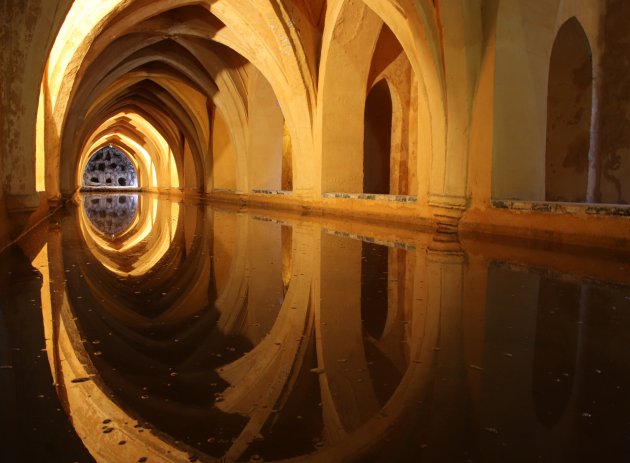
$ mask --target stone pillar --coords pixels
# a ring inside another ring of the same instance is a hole
[[[12,211],[29,211],[38,207],[39,201],[35,186],[35,171],[36,125],[41,81],[48,54],[54,39],[72,2],[71,0],[46,1],[38,0],[10,0],[2,2],[0,9],[0,41],[3,45],[0,49],[0,60],[2,67],[0,74],[0,106],[4,109],[0,126],[0,163],[2,187],[6,195],[8,209]]]

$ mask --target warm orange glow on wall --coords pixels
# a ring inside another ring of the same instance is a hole
[[[36,130],[36,158],[35,162],[36,174],[36,191],[41,192],[46,191],[45,170],[45,118],[44,95],[43,89],[40,94],[37,117]]]
[[[99,23],[117,7],[126,2],[125,0],[75,0],[58,35],[49,57],[47,85],[52,105],[57,104],[57,98],[62,97],[59,93],[64,79],[68,79],[68,67],[76,53],[80,52],[84,53],[89,47],[94,35],[99,32]]]
[[[77,185],[80,185],[82,175],[86,165],[92,154],[104,145],[118,141],[119,148],[128,155],[134,164],[139,174],[139,186],[146,190],[159,190],[176,188],[180,187],[179,174],[173,151],[164,137],[154,126],[137,113],[129,112],[123,112],[105,121],[94,133],[82,153],[76,174],[77,178]]]

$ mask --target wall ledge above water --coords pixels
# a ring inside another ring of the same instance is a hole
[[[493,201],[489,208],[477,208],[466,211],[459,224],[459,233],[463,236],[491,238],[499,237],[515,240],[529,240],[557,245],[565,245],[615,250],[621,253],[630,253],[630,207],[614,205],[514,201]]]
[[[492,200],[492,207],[496,209],[505,209],[520,212],[537,212],[555,214],[583,215],[590,216],[605,216],[626,217],[630,218],[630,205],[602,204],[558,202],[535,201],[498,200]]]
[[[478,237],[492,240],[496,237],[549,243],[630,252],[630,206],[619,205],[565,203],[535,201],[495,200],[483,207],[470,208],[454,218],[458,234],[462,237]],[[405,201],[391,200],[397,196],[390,196],[337,193],[327,193],[318,198],[311,192],[253,192],[249,194],[227,190],[215,190],[208,194],[197,191],[175,189],[155,190],[149,189],[142,192],[212,203],[218,203],[264,210],[282,210],[306,216],[325,216],[330,218],[359,219],[374,223],[432,232],[440,227],[442,210],[428,204],[425,197],[405,197]]]
[[[596,248],[630,250],[630,206],[614,205],[495,200],[482,208],[471,208],[457,213],[455,219],[458,233],[463,236],[481,235],[487,237],[498,236]],[[430,205],[424,197],[405,197],[403,202],[398,196],[337,193],[325,193],[319,198],[298,193],[286,194],[254,192],[250,194],[231,191],[216,190],[200,197],[207,201],[237,204],[241,207],[288,210],[305,215],[318,215],[366,220],[375,223],[386,223],[404,227],[432,231],[440,225],[444,209]]]
[[[311,192],[287,192],[279,191],[265,192],[255,191],[250,194],[224,190],[216,190],[201,197],[206,200],[212,202],[232,203],[264,209],[281,209],[299,213],[305,215],[327,215],[332,217],[355,218],[381,223],[394,223],[400,226],[431,231],[436,227],[431,217],[433,213],[427,205],[421,205],[417,197],[407,196],[364,194],[334,193],[326,193],[318,197]]]

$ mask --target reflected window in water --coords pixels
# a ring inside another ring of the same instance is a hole
[[[583,298],[587,289],[581,285],[549,278],[541,278],[539,285],[539,296],[536,329],[536,350],[533,366],[533,379],[532,392],[534,404],[539,421],[550,428],[556,426],[565,412],[574,386],[580,339],[580,315],[584,315],[582,309],[586,302]]]
[[[367,331],[372,338],[378,339],[382,336],[385,326],[389,299],[388,295],[389,283],[389,255],[387,247],[367,242],[362,243],[361,290],[361,313]]]
[[[361,261],[361,316],[364,328],[364,345],[368,368],[375,393],[381,406],[385,405],[399,383],[406,368],[409,354],[404,342],[405,310],[410,302],[407,298],[411,292],[405,286],[405,274],[413,270],[412,260],[415,256],[405,250],[363,241]]]
[[[136,218],[138,211],[138,194],[90,194],[84,196],[83,203],[84,211],[92,226],[99,232],[107,236],[113,237],[123,234],[131,225]]]
[[[486,314],[486,355],[481,409],[485,421],[494,424],[505,441],[512,443],[512,449],[494,447],[489,438],[484,447],[491,461],[499,461],[515,454],[521,455],[522,461],[534,461],[544,454],[547,461],[599,461],[604,447],[613,455],[630,455],[630,443],[626,434],[630,413],[630,403],[624,391],[630,384],[630,359],[627,354],[627,346],[630,341],[630,286],[601,281],[583,281],[571,275],[554,274],[542,269],[515,268],[499,263],[490,267],[488,283],[488,302]],[[562,442],[556,440],[558,435],[566,436]]]

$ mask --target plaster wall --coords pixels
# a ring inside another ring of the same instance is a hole
[[[215,189],[236,190],[236,168],[235,157],[229,131],[222,116],[219,111],[214,111],[212,136],[213,144],[213,184]]]
[[[627,78],[630,72],[630,63],[626,58],[630,52],[630,46],[627,39],[628,32],[626,18],[630,11],[630,4],[621,0],[607,0],[603,34],[604,47],[601,62],[601,119],[599,145],[598,185],[595,192],[595,198],[598,202],[613,204],[630,204],[630,183],[627,179],[630,174],[630,95],[630,85]]]
[[[282,190],[283,140],[284,118],[276,97],[270,84],[255,68],[248,78],[248,137],[249,141],[248,166],[249,185],[252,190],[260,189],[271,190]]]
[[[0,41],[3,45],[0,49],[0,61],[2,68],[0,75],[0,103],[2,115],[0,122],[0,153],[3,190],[15,199],[10,208],[35,207],[40,199],[36,196],[34,151],[36,143],[35,133],[40,84],[48,54],[67,12],[72,4],[72,0],[60,0],[52,2],[44,2],[40,0],[7,0],[0,5]]]
[[[184,186],[186,190],[199,190],[201,189],[197,182],[197,173],[195,167],[195,163],[193,155],[190,146],[187,142],[184,142],[184,182],[185,180]],[[175,172],[171,174],[176,176],[176,167]]]
[[[548,88],[548,81],[552,47],[560,27],[571,17],[576,17],[583,28],[590,44],[594,62],[598,64],[602,52],[599,38],[603,5],[599,2],[592,2],[581,0],[551,0],[547,2],[531,2],[514,0],[499,3],[496,38],[496,65],[494,79],[494,116],[492,196],[497,199],[545,200],[545,166]]]
[[[318,116],[321,127],[321,144],[322,166],[322,192],[334,192],[362,193],[363,188],[363,175],[362,171],[364,126],[363,118],[366,90],[372,55],[378,39],[382,24],[382,20],[360,0],[330,2],[328,11],[327,28],[324,32],[320,69],[319,110]]]

